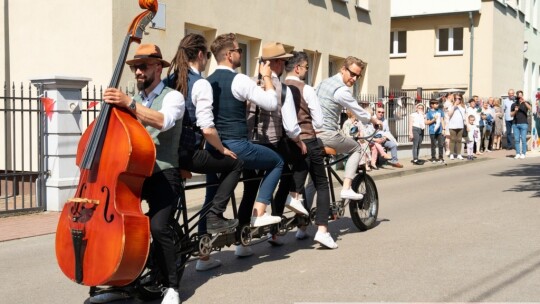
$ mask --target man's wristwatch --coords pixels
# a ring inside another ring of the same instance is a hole
[[[130,103],[128,107],[131,111],[135,111],[136,109],[136,102],[133,98],[131,103]]]

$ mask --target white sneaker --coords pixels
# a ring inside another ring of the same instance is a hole
[[[307,210],[305,208],[302,203],[303,200],[300,200],[292,198],[290,195],[288,195],[285,203],[285,207],[296,213],[300,214],[307,215],[309,214]]]
[[[318,232],[317,232],[314,238],[315,241],[326,247],[330,249],[334,249],[338,248],[338,246],[335,242],[331,236],[329,232],[324,233]]]
[[[274,224],[281,222],[281,217],[276,216],[272,216],[266,213],[265,214],[259,217],[252,216],[251,219],[251,226],[253,227],[257,227],[269,225]]]
[[[131,296],[128,292],[117,290],[109,292],[104,292],[91,297],[90,296],[89,302],[92,303],[106,303],[123,299],[127,299],[131,298]]]
[[[304,239],[308,237],[308,234],[303,230],[299,228],[296,233],[295,237],[300,240]]]
[[[363,195],[355,192],[355,191],[351,189],[346,189],[348,190],[341,190],[341,199],[360,200],[363,198]]]
[[[272,235],[272,233],[268,233],[268,243],[269,243],[273,246],[282,246],[284,244],[282,240],[277,236],[279,235]]]
[[[454,156],[452,153],[449,158],[450,160],[454,160]]]
[[[515,159],[520,159],[521,157],[521,155],[520,154],[516,154],[514,158]]]
[[[447,149],[445,153],[447,157],[448,156],[450,155],[450,151],[448,150]]]
[[[210,258],[207,260],[200,260],[202,259],[197,260],[196,267],[195,267],[197,271],[205,271],[219,267],[222,265],[221,261],[212,257],[208,257]]]
[[[525,157],[525,154],[521,154],[520,158],[523,159],[525,159],[526,155]]]
[[[457,156],[458,161],[459,160],[463,160],[463,158],[461,154]]]
[[[172,288],[167,288],[164,294],[164,297],[161,303],[162,304],[181,304],[178,291]]]
[[[235,255],[238,257],[247,257],[253,255],[253,252],[251,248],[247,246],[239,245],[237,245],[235,251]]]

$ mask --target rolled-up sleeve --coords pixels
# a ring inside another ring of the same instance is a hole
[[[202,129],[207,128],[214,127],[213,104],[213,93],[212,88],[209,82],[205,79],[198,79],[193,85],[192,90],[191,99],[196,108],[195,114],[197,122],[197,126]]]
[[[334,99],[340,104],[344,107],[352,111],[358,119],[363,123],[368,123],[371,119],[371,115],[361,107],[356,100],[352,95],[348,87],[344,86],[337,89],[334,94]]]
[[[243,74],[239,74],[234,77],[231,88],[233,95],[236,99],[244,101],[248,100],[255,103],[263,109],[267,111],[274,111],[278,109],[277,102],[277,95],[275,90],[269,90],[265,91],[260,87],[252,80],[247,76]]]
[[[165,95],[163,100],[162,107],[159,112],[163,114],[164,118],[162,129],[159,131],[167,131],[175,125],[176,121],[182,118],[184,114],[185,108],[185,101],[183,96],[180,92],[176,91],[171,91]]]

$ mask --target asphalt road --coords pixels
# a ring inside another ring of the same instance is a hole
[[[213,254],[225,264],[217,269],[202,273],[195,272],[193,262],[187,265],[180,292],[183,303],[290,303],[313,302],[537,302],[540,298],[540,164],[537,157],[523,160],[499,159],[407,176],[377,181],[381,203],[378,226],[368,232],[358,232],[348,217],[331,223],[330,228],[340,247],[336,250],[321,249],[310,239],[302,241],[295,240],[293,231],[284,237],[285,245],[281,247],[271,247],[265,242],[254,246],[255,256],[242,259],[235,258],[232,247]],[[0,243],[0,291],[2,303],[82,303],[88,300],[87,288],[71,282],[59,271],[54,256],[54,235],[49,235]],[[139,303],[136,299],[114,303]],[[310,227],[309,232],[313,236],[315,227]]]

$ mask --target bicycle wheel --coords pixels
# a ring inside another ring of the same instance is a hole
[[[367,174],[359,173],[353,180],[351,185],[353,190],[358,193],[362,193],[364,195],[363,199],[355,201],[349,199],[349,209],[354,225],[361,231],[365,231],[374,227],[376,223],[379,208],[378,193],[375,183],[371,177]]]
[[[140,299],[147,301],[155,300],[162,297],[162,291],[165,286],[164,285],[165,279],[158,266],[152,253],[152,246],[151,244],[150,253],[147,262],[143,271],[137,279],[136,290]],[[182,253],[181,245],[184,234],[178,222],[174,220],[171,224],[176,252],[176,267],[178,282],[180,283],[189,254],[185,253]]]

